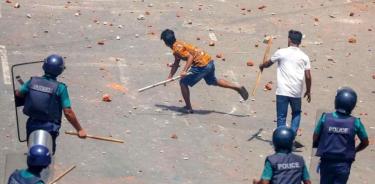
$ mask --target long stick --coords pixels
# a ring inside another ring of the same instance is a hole
[[[91,135],[87,135],[87,138],[95,139],[100,140],[114,142],[120,143],[124,143],[124,141],[122,140],[112,138],[106,137],[97,136]],[[78,133],[71,131],[65,131],[65,134],[72,135],[78,135]]]
[[[138,92],[142,92],[148,89],[156,87],[170,82],[177,80],[181,78],[181,76],[176,76],[176,77],[166,80],[150,85],[143,88],[138,89]],[[186,74],[189,75],[193,73],[189,72]]]
[[[269,56],[270,51],[272,44],[272,37],[270,37],[269,41],[268,39],[268,44],[266,49],[265,52],[263,59],[263,63],[262,61],[263,65],[267,60]],[[255,96],[256,90],[259,84],[261,77],[262,71],[258,71],[256,82],[252,92],[252,96]]]
[[[74,165],[72,166],[67,170],[56,178],[51,182],[48,184],[54,184],[55,183],[67,174],[71,171],[77,166]]]

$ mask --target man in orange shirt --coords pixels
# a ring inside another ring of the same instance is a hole
[[[193,113],[193,111],[190,100],[190,94],[188,86],[192,87],[203,78],[208,85],[213,85],[231,89],[237,91],[241,96],[245,100],[247,100],[249,95],[245,87],[236,85],[230,82],[223,79],[217,79],[215,76],[215,69],[214,62],[211,58],[211,56],[204,51],[194,46],[178,40],[176,40],[174,33],[172,30],[167,29],[162,32],[161,37],[165,44],[172,49],[175,60],[171,68],[168,78],[172,78],[178,69],[179,65],[181,59],[187,62],[186,63],[182,70],[180,74],[182,77],[180,83],[182,95],[186,104],[185,109],[187,113]],[[189,71],[191,74],[187,75]]]

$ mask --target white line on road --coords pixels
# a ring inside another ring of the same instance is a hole
[[[7,57],[7,51],[5,46],[1,45],[0,46],[0,58],[2,66],[3,74],[3,78],[5,86],[6,85],[10,85],[11,83],[10,73],[8,60]]]
[[[217,37],[216,37],[215,33],[211,32],[210,31],[209,36],[212,41],[218,41]]]

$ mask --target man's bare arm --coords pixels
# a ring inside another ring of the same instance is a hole
[[[302,182],[305,184],[311,184],[311,181],[310,180],[306,180]]]
[[[83,129],[78,121],[74,112],[71,108],[64,108],[63,111],[66,118],[76,130],[78,132],[78,136],[81,138],[85,138],[87,135],[84,129]]]
[[[184,67],[182,72],[187,72],[193,63],[193,60],[194,58],[190,53],[187,59],[187,61]]]
[[[267,61],[259,65],[259,68],[262,72],[264,68],[267,68],[273,65],[274,63],[270,60]]]
[[[311,100],[311,89],[312,79],[310,70],[305,70],[305,77],[306,87],[306,91],[304,97],[307,97],[307,100],[310,104]]]
[[[369,144],[369,140],[370,139],[366,138],[362,140],[361,140],[360,144],[356,147],[356,152],[359,152],[365,149]]]
[[[171,70],[169,75],[168,78],[172,78],[176,72],[179,66],[180,60],[180,58],[178,56],[174,55],[175,59],[175,60],[172,66],[171,65]]]

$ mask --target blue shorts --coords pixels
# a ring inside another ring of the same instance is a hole
[[[180,80],[180,83],[192,87],[202,79],[204,79],[207,85],[217,85],[217,80],[215,76],[215,70],[214,61],[212,60],[206,66],[202,67],[200,67],[192,66],[189,72],[193,73],[187,76],[186,76]]]

